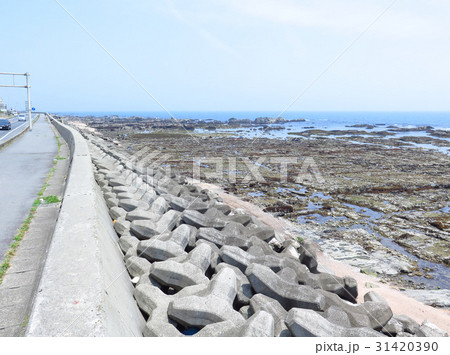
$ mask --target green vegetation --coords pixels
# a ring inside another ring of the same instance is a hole
[[[55,134],[56,142],[57,140],[58,149],[58,153],[60,152],[62,144],[59,139],[60,137]],[[56,159],[58,159],[59,155],[58,155]],[[66,158],[61,158],[64,159]]]
[[[61,201],[57,196],[53,195],[48,195],[50,196],[46,196],[40,199],[40,201],[45,201],[40,203],[42,204],[48,204],[61,202]]]
[[[365,269],[361,269],[360,272],[367,275],[371,276],[375,276],[375,277],[379,275],[374,271],[368,268],[363,268]]]
[[[10,248],[6,255],[4,260],[0,267],[0,284],[2,283],[4,275],[10,266],[10,262],[16,251],[19,245],[19,243],[23,238],[25,234],[29,229],[32,220],[40,203],[39,198],[35,200],[27,218],[23,223],[17,234],[14,238],[14,242],[10,244]],[[39,193],[43,193],[44,188]]]

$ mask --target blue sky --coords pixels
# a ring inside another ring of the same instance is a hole
[[[141,83],[168,111],[237,110],[283,110],[382,12],[391,4],[390,0],[147,0],[58,0]],[[325,110],[419,110],[450,111],[450,2],[446,0],[399,0],[289,109],[294,111]],[[54,0],[1,0],[0,5],[0,28],[1,38],[0,71],[31,72],[33,106],[45,111],[162,111],[161,107],[102,50]],[[21,108],[25,100],[25,90],[0,88],[0,95],[6,103]],[[0,83],[10,83],[10,78],[0,77]]]

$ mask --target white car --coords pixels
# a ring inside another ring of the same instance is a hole
[[[25,114],[19,114],[18,121],[26,121],[26,117]]]

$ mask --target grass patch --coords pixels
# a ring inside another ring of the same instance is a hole
[[[19,245],[19,243],[23,238],[25,234],[29,229],[32,220],[40,203],[38,197],[34,202],[27,218],[23,223],[19,230],[17,235],[14,237],[14,241],[11,243],[10,248],[6,255],[4,260],[0,267],[0,284],[2,283],[4,275],[10,266],[10,262],[16,251]],[[41,192],[46,188],[44,187]]]
[[[60,154],[62,143],[60,141],[59,137],[60,138],[55,132],[55,138],[57,142],[58,148],[58,154],[59,152]],[[59,155],[59,153],[58,156],[55,158],[58,160],[65,159],[67,158],[61,158]],[[59,158],[61,159],[58,159]]]
[[[44,201],[40,203],[42,204],[48,204],[61,202],[61,201],[57,196],[53,195],[48,195],[50,196],[46,196],[39,199],[39,201]]]

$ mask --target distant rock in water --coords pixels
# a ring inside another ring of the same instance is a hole
[[[268,124],[277,123],[296,122],[302,122],[306,121],[306,119],[300,118],[301,119],[287,120],[282,117],[273,118],[269,117],[257,117],[259,118],[255,118],[254,123],[257,124]]]

